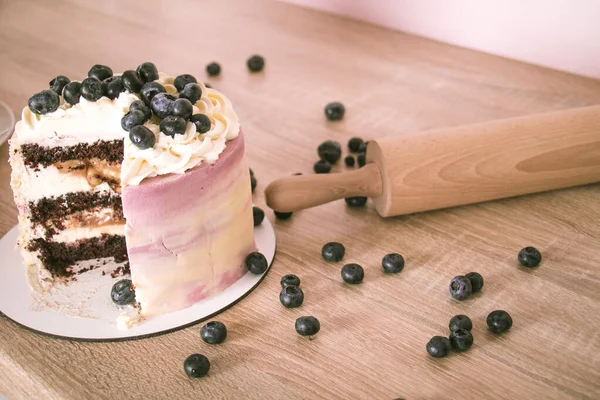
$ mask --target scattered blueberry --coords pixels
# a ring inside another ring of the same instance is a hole
[[[249,271],[254,274],[261,274],[265,272],[268,266],[267,260],[264,255],[258,252],[252,252],[247,256],[245,260],[245,264]]]
[[[69,82],[64,88],[62,93],[65,101],[72,105],[78,104],[80,100],[81,92],[81,82]]]
[[[460,329],[468,330],[468,331],[472,330],[472,322],[470,318],[468,316],[464,315],[456,315],[450,319],[449,324],[449,329],[451,332]]]
[[[254,173],[252,169],[250,167],[249,170],[250,176],[254,176]]]
[[[146,105],[150,106],[152,98],[157,94],[162,93],[166,93],[166,89],[160,83],[156,82],[148,82],[143,85],[139,95]]]
[[[211,63],[206,66],[206,68],[207,74],[210,76],[216,76],[220,75],[221,71],[221,67],[218,63],[214,62]]]
[[[143,125],[146,120],[143,112],[139,110],[133,110],[124,115],[121,120],[121,126],[125,131],[129,132],[133,126]]]
[[[320,323],[315,317],[311,316],[303,316],[296,319],[295,326],[296,332],[302,336],[312,336],[317,334],[320,330]]]
[[[104,93],[105,96],[112,100],[118,97],[120,93],[124,92],[125,90],[123,85],[123,81],[121,76],[113,76],[108,78],[103,81]]]
[[[303,304],[304,296],[303,292],[300,287],[296,286],[287,286],[281,289],[280,296],[280,301],[283,306],[287,308],[294,308],[298,307]]]
[[[150,106],[154,114],[160,118],[164,118],[163,119],[172,114],[174,107],[175,101],[177,100],[174,96],[167,93],[158,93],[152,98]]]
[[[257,179],[253,176],[251,176],[251,191],[253,194],[257,186]]]
[[[53,112],[59,107],[60,102],[60,98],[58,94],[54,91],[50,89],[46,89],[30,97],[28,101],[28,105],[31,111],[36,114],[41,115],[48,113]]]
[[[464,276],[455,276],[451,281],[449,285],[449,291],[452,297],[458,300],[465,300],[471,295],[472,291],[472,286],[470,280]]]
[[[158,71],[156,67],[152,62],[146,62],[137,67],[136,71],[142,81],[145,83],[151,82],[159,79]]]
[[[263,57],[259,55],[254,55],[247,60],[247,65],[248,69],[252,72],[260,72],[264,68],[265,62]]]
[[[209,117],[204,114],[195,114],[190,117],[190,122],[194,123],[197,132],[202,134],[208,132],[211,128],[211,121]]]
[[[469,280],[471,283],[472,289],[472,293],[474,293],[479,292],[482,288],[484,284],[484,280],[481,274],[480,274],[476,272],[471,272],[465,275]]]
[[[123,86],[126,90],[132,93],[137,93],[141,91],[143,85],[143,81],[140,78],[136,71],[128,70],[123,72],[122,76],[122,80]]]
[[[188,377],[193,378],[200,378],[206,375],[210,368],[210,363],[208,359],[204,355],[200,354],[191,354],[184,362],[184,370]]]
[[[160,131],[166,135],[173,137],[177,134],[184,134],[187,126],[187,122],[182,117],[174,116],[169,115],[163,119],[160,123]]]
[[[364,143],[362,139],[357,137],[353,137],[355,138],[351,138],[348,142],[348,147],[349,151],[353,153],[357,153],[360,152],[360,148],[363,143]]]
[[[193,111],[193,105],[188,99],[180,98],[174,101],[172,111],[172,115],[179,116],[187,120],[191,118]]]
[[[457,329],[452,331],[451,331],[449,339],[451,343],[452,348],[457,351],[462,352],[468,350],[472,346],[473,342],[473,337],[470,331],[466,329]]]
[[[360,265],[352,263],[353,264],[347,264],[342,267],[341,274],[342,278],[346,283],[351,284],[359,284],[363,281],[364,277],[364,270]]]
[[[130,104],[129,109],[131,111],[137,110],[143,112],[145,121],[150,119],[152,116],[152,112],[150,108],[141,100],[136,100]]]
[[[537,249],[533,247],[526,247],[521,249],[518,255],[518,260],[521,265],[528,268],[532,268],[536,267],[540,264],[542,257],[541,253]]]
[[[346,166],[349,167],[353,167],[355,164],[355,158],[351,155],[349,155],[345,157],[344,161]]]
[[[202,92],[201,88],[198,84],[194,83],[189,83],[179,92],[179,98],[188,99],[193,105],[201,98]]]
[[[126,305],[131,304],[135,302],[135,290],[134,292],[132,281],[128,279],[124,279],[115,283],[112,288],[111,293],[111,297],[114,303],[121,305]]]
[[[319,145],[318,150],[318,155],[321,160],[325,160],[334,165],[340,159],[342,151],[341,150],[341,146],[339,142],[333,141],[325,141]]]
[[[382,266],[385,272],[390,273],[398,273],[403,270],[405,261],[402,255],[396,253],[392,253],[384,256],[382,260]]]
[[[343,104],[339,102],[332,102],[328,104],[327,104],[325,108],[325,112],[326,118],[330,121],[338,121],[342,119],[345,113],[345,108]]]
[[[441,336],[435,336],[430,339],[426,346],[426,349],[429,355],[435,358],[445,357],[448,353],[451,348],[451,344],[449,339],[445,337]]]
[[[222,323],[218,321],[211,321],[206,324],[201,328],[200,333],[202,340],[208,344],[220,344],[226,339],[227,335],[227,330],[226,326]]]
[[[365,206],[367,202],[367,197],[357,196],[353,197],[349,197],[345,199],[346,204],[350,207],[356,208]]]
[[[295,286],[299,287],[301,282],[298,276],[297,276],[293,274],[287,274],[282,277],[280,283],[282,288],[284,288],[290,286]]]
[[[322,256],[326,261],[333,262],[338,262],[342,260],[345,254],[345,247],[341,243],[335,242],[330,242],[325,244],[322,248],[322,253],[321,251]]]
[[[260,225],[263,221],[265,216],[264,212],[261,208],[253,206],[253,222],[255,227]]]
[[[50,89],[52,90],[60,96],[61,95],[64,88],[70,81],[70,79],[63,75],[59,75],[53,79],[49,82]]]
[[[136,125],[131,128],[129,132],[129,137],[132,143],[141,150],[149,149],[153,147],[156,141],[156,137],[152,131],[146,127],[142,125]]]
[[[282,220],[286,220],[290,219],[293,213],[291,212],[282,212],[274,211],[274,214],[277,219]]]
[[[331,170],[331,165],[328,161],[324,160],[319,160],[314,164],[313,168],[314,172],[318,174],[322,174],[329,173]]]
[[[366,153],[368,143],[369,142],[365,141],[360,144],[358,149],[358,153]]]
[[[179,93],[180,92],[181,92],[187,84],[192,83],[197,84],[197,81],[195,77],[189,74],[178,75],[174,80],[174,85]]]
[[[113,76],[113,72],[112,69],[107,66],[97,64],[93,66],[92,66],[90,70],[88,72],[88,77],[93,77],[99,80],[99,81],[103,81],[108,78]]]
[[[103,85],[101,81],[94,77],[88,77],[82,81],[81,86],[81,96],[86,100],[94,102],[98,100],[103,96],[104,92]]]
[[[513,323],[511,316],[507,312],[503,310],[497,310],[490,313],[487,318],[486,322],[490,331],[497,334],[505,332],[511,328]]]
[[[360,169],[366,165],[366,154],[363,152],[364,153],[360,153],[357,157],[357,162]]]

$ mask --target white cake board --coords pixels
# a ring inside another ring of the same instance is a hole
[[[273,227],[265,217],[261,225],[255,228],[255,237],[257,248],[267,259],[269,267],[262,275],[255,275],[249,272],[223,292],[199,302],[188,308],[143,320],[138,324],[126,330],[117,329],[116,318],[127,309],[132,310],[131,306],[120,307],[114,304],[110,298],[110,288],[123,277],[112,278],[110,274],[102,275],[100,269],[87,272],[78,276],[78,281],[73,284],[61,285],[59,296],[53,295],[53,299],[64,298],[63,307],[55,301],[51,306],[45,306],[40,300],[39,295],[33,293],[26,278],[25,265],[16,244],[19,230],[16,226],[0,240],[0,312],[16,323],[36,332],[66,339],[93,341],[104,341],[136,339],[169,332],[189,326],[210,318],[235,304],[258,286],[270,268],[274,258],[276,243]],[[73,303],[79,304],[79,309],[73,309]],[[85,298],[84,303],[72,300]]]

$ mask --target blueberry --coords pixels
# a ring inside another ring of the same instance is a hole
[[[214,62],[212,62],[206,66],[206,71],[209,76],[216,76],[220,75],[221,71],[221,67],[218,63]]]
[[[283,306],[287,308],[294,308],[298,307],[303,304],[304,296],[303,292],[300,287],[296,286],[287,286],[281,289],[280,296],[280,301]]]
[[[103,81],[108,78],[113,76],[113,72],[112,69],[107,66],[97,64],[93,66],[92,66],[90,70],[88,72],[88,77],[93,77],[99,80],[99,81]]]
[[[130,104],[129,109],[131,111],[137,110],[142,112],[144,115],[144,119],[145,121],[149,120],[152,116],[152,112],[150,108],[141,100],[136,100]]]
[[[145,83],[151,82],[159,79],[158,71],[156,67],[152,62],[146,62],[137,67],[136,71],[141,80]]]
[[[355,158],[351,155],[349,155],[345,157],[344,161],[346,166],[349,167],[353,167],[355,164]]]
[[[60,96],[61,95],[64,88],[69,82],[70,84],[70,79],[63,75],[59,75],[53,79],[49,82],[50,89]]]
[[[257,207],[253,207],[253,219],[254,225],[255,227],[260,225],[263,221],[265,216],[264,212],[261,208]]]
[[[451,348],[451,344],[449,339],[445,337],[441,336],[435,336],[430,339],[426,346],[426,349],[430,356],[437,358],[445,357],[448,353]]]
[[[357,196],[353,197],[349,197],[345,199],[346,204],[350,207],[356,208],[365,206],[367,202],[367,197]]]
[[[201,88],[198,84],[194,83],[189,83],[179,92],[179,98],[188,99],[193,105],[201,98],[202,92]]]
[[[341,273],[342,278],[346,283],[351,284],[359,284],[363,281],[364,277],[364,270],[360,265],[352,263],[353,264],[347,264],[342,268]]]
[[[339,102],[332,102],[328,104],[327,104],[325,108],[325,112],[326,118],[330,121],[338,121],[342,119],[345,113],[345,108],[343,104]]]
[[[65,101],[72,105],[78,104],[80,100],[81,92],[81,82],[69,82],[64,88],[62,93]]]
[[[328,161],[324,160],[319,160],[314,164],[313,168],[314,172],[318,174],[322,174],[329,173],[331,170],[331,165]]]
[[[355,138],[351,138],[348,142],[348,148],[350,152],[354,153],[358,153],[360,150],[361,145],[364,143],[362,139],[357,137],[353,137]]]
[[[257,179],[253,176],[251,176],[251,191],[253,194],[257,186]]]
[[[518,260],[521,265],[528,268],[532,268],[536,267],[540,264],[542,257],[541,253],[537,249],[533,247],[526,247],[521,249],[518,255]]]
[[[335,242],[330,242],[325,244],[322,248],[322,253],[321,251],[322,256],[326,261],[333,262],[338,262],[342,260],[345,254],[345,247],[341,243]]]
[[[179,116],[187,120],[191,118],[193,111],[193,106],[191,102],[187,99],[183,98],[178,98],[173,104],[172,111],[172,115]]]
[[[366,141],[365,141],[360,144],[358,149],[358,153],[365,153],[367,149],[368,142]]]
[[[104,93],[105,96],[112,100],[118,97],[120,93],[124,92],[125,90],[123,85],[123,81],[121,76],[113,76],[108,78],[103,81]]]
[[[184,370],[188,377],[193,378],[200,378],[206,375],[210,368],[210,363],[208,359],[204,355],[200,354],[191,354],[184,362]]]
[[[254,173],[252,169],[250,167],[249,170],[250,176],[254,176]]]
[[[166,93],[166,89],[160,83],[156,82],[148,82],[143,85],[140,94],[141,98],[147,106],[150,106],[152,98],[157,94],[162,93]]]
[[[156,142],[156,138],[154,134],[151,130],[146,127],[142,125],[137,125],[130,128],[129,133],[129,137],[132,143],[141,150],[152,148]]]
[[[274,214],[277,219],[282,220],[286,220],[290,219],[293,213],[291,212],[282,212],[274,211]]]
[[[196,78],[193,76],[189,74],[178,75],[174,80],[174,85],[179,93],[180,92],[181,92],[187,84],[192,83],[196,84],[197,82]]]
[[[319,145],[318,150],[318,155],[321,160],[325,160],[334,165],[340,159],[342,151],[341,150],[341,146],[339,142],[333,141],[325,141]]]
[[[151,102],[150,107],[155,115],[163,119],[172,114],[174,106],[176,99],[174,96],[167,93],[158,93],[152,98]]]
[[[268,268],[268,264],[266,259],[264,255],[258,252],[252,252],[247,256],[245,260],[245,264],[249,271],[254,274],[261,274],[265,272]]]
[[[166,135],[173,137],[177,134],[184,134],[187,126],[187,122],[182,117],[174,116],[166,116],[160,123],[160,131]]]
[[[254,55],[247,60],[247,65],[248,69],[252,72],[260,72],[264,68],[265,62],[263,57],[259,55]]]
[[[511,328],[513,323],[511,316],[507,312],[503,310],[497,310],[490,313],[487,318],[486,322],[490,331],[497,334],[505,332]]]
[[[81,96],[85,99],[89,101],[94,102],[98,100],[103,96],[104,92],[103,85],[101,81],[94,77],[88,77],[82,81],[81,86]]]
[[[363,153],[360,153],[357,157],[357,161],[359,168],[364,167],[366,164],[366,155],[363,151]]]
[[[398,273],[403,270],[405,261],[402,255],[396,253],[392,253],[384,256],[382,260],[382,267],[386,273]]]
[[[142,111],[138,110],[132,110],[127,113],[121,120],[121,126],[124,130],[129,132],[133,126],[143,125],[145,121],[145,117]]]
[[[483,276],[476,272],[471,272],[465,275],[468,278],[471,283],[472,289],[472,293],[475,293],[480,291],[484,284],[484,281]]]
[[[451,331],[449,339],[452,347],[455,350],[461,352],[468,350],[472,346],[473,342],[473,337],[470,331],[465,329],[458,329]]]
[[[132,93],[136,93],[140,92],[143,86],[143,83],[136,71],[128,70],[123,72],[122,76],[122,80],[123,86],[126,90]]]
[[[135,291],[133,287],[132,281],[128,279],[124,279],[115,283],[112,288],[111,293],[111,297],[114,303],[121,305],[126,305],[131,304],[135,302]]]
[[[30,97],[28,101],[28,105],[31,111],[36,114],[41,115],[48,113],[53,112],[59,107],[60,99],[59,95],[56,94],[56,92],[50,89],[46,89]]]
[[[468,330],[468,331],[472,330],[472,322],[470,318],[468,316],[464,315],[456,315],[450,319],[449,324],[449,329],[451,332],[460,329]]]
[[[227,330],[226,326],[222,323],[218,321],[211,321],[206,324],[201,328],[200,333],[202,340],[208,344],[220,344],[226,339],[227,335]]]
[[[320,323],[315,317],[311,316],[303,316],[296,319],[295,326],[296,332],[302,336],[312,336],[317,334],[320,330]]]
[[[202,134],[208,132],[211,128],[211,121],[209,117],[204,114],[195,114],[190,117],[190,122],[194,123],[197,132]]]
[[[301,282],[298,276],[297,276],[293,274],[287,274],[282,277],[280,283],[282,288],[284,288],[290,286],[295,286],[299,287]]]
[[[465,300],[471,295],[472,291],[472,286],[470,280],[464,276],[455,276],[451,281],[449,285],[449,291],[452,297],[458,300]]]

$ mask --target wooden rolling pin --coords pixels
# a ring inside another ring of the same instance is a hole
[[[600,105],[517,118],[501,120],[453,128],[406,134],[369,141],[366,157],[367,165],[353,172],[293,176],[280,179],[271,183],[266,190],[267,205],[276,211],[287,212],[311,207],[346,197],[363,196],[372,198],[379,214],[384,217],[449,207],[591,183],[600,181]]]

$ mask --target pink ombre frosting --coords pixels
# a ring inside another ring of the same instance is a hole
[[[243,136],[240,131],[239,137],[227,142],[227,146],[216,162],[212,164],[203,163],[181,175],[168,175],[145,179],[139,186],[128,186],[123,189],[122,198],[124,214],[127,222],[125,230],[132,276],[136,289],[136,297],[142,307],[142,315],[149,316],[185,308],[204,298],[229,286],[245,273],[243,262],[246,256],[255,249],[253,230],[252,203],[248,167],[245,157]]]

